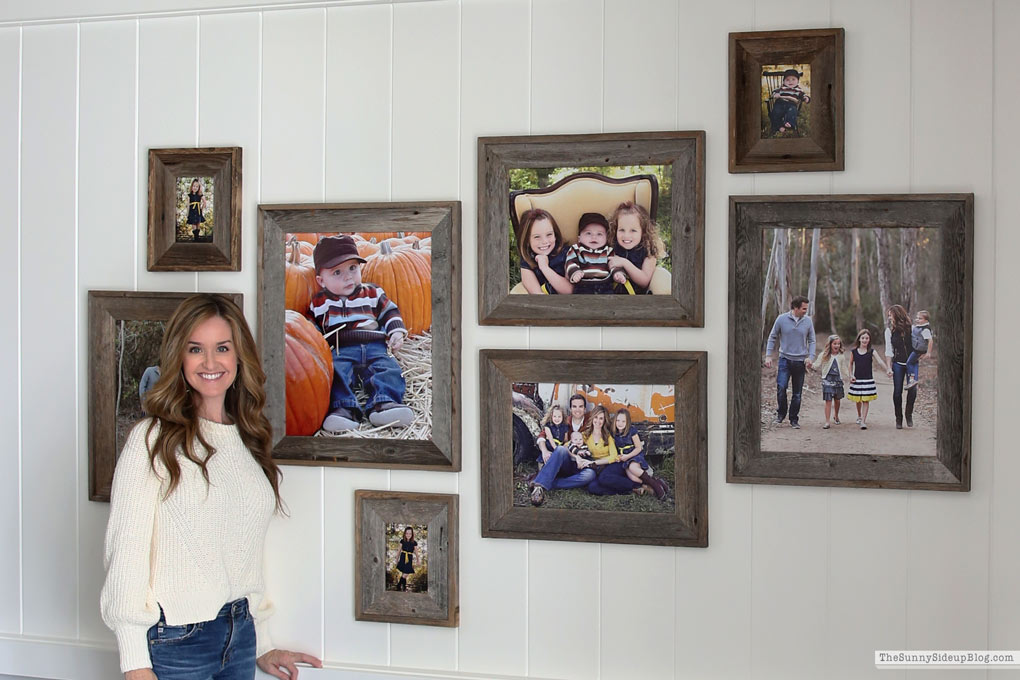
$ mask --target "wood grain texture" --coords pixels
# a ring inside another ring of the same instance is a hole
[[[889,195],[784,196],[734,196],[730,198],[729,320],[731,328],[728,371],[727,482],[968,491],[970,487],[972,326],[973,314],[973,194]],[[876,227],[892,229],[920,226],[938,228],[940,241],[940,304],[945,307],[945,336],[941,336],[938,395],[937,456],[922,457],[876,454],[825,454],[809,452],[762,452],[760,445],[760,304],[763,283],[762,260],[762,229],[787,227],[840,229]]]
[[[89,500],[109,502],[114,470],[118,454],[116,436],[116,409],[117,377],[115,347],[116,325],[118,321],[168,321],[178,305],[195,293],[179,292],[88,291],[89,382],[88,407],[89,449]],[[228,297],[243,310],[243,295],[239,293],[222,293]]]
[[[458,495],[355,490],[355,620],[456,627],[459,623],[458,552]],[[428,526],[428,589],[426,593],[386,591],[386,525],[391,523]]]
[[[149,149],[147,254],[149,271],[241,271],[242,147],[211,147],[209,148]],[[213,241],[209,243],[176,242],[176,180],[182,176],[213,176],[215,195]]]
[[[704,312],[705,132],[692,131],[478,138],[478,266],[479,324],[486,325],[590,326],[704,326]],[[673,221],[672,237],[669,247],[673,262],[671,294],[650,296],[603,296],[596,307],[587,295],[510,295],[507,250],[509,239],[509,170],[516,168],[578,166],[645,165],[672,164],[673,182],[672,206],[659,206],[660,211],[669,210]]]
[[[482,536],[491,537],[701,547],[708,546],[707,461],[707,354],[703,352],[644,351],[638,352],[586,351],[482,350],[480,354],[481,398],[486,407],[481,412]],[[674,450],[677,485],[674,513],[611,512],[513,506],[511,382],[588,382],[630,384],[673,384],[675,389],[675,423]]]
[[[844,30],[839,28],[787,31],[729,33],[729,173],[756,172],[826,171],[844,170]],[[810,63],[812,80],[811,131],[808,137],[785,139],[761,139],[761,76],[763,64]]]
[[[258,337],[267,378],[267,414],[274,431],[274,457],[279,463],[303,465],[331,465],[401,469],[460,471],[461,443],[460,353],[461,343],[460,202],[440,202],[259,205]],[[432,233],[432,440],[361,439],[340,437],[301,437],[285,435],[284,311],[284,234],[290,232],[380,232],[385,231],[428,231]]]

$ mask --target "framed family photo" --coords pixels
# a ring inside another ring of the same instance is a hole
[[[115,465],[128,433],[136,422],[145,417],[144,394],[159,378],[159,353],[165,327],[177,306],[194,293],[117,291],[88,291],[89,344],[89,500],[109,501]],[[243,295],[227,293],[228,297],[240,307],[243,303]]]
[[[617,325],[704,326],[704,131],[478,138],[478,192],[479,322],[484,325]]]
[[[240,271],[241,203],[241,147],[217,148],[149,149],[148,271]]]
[[[973,194],[915,194],[907,195],[789,196],[739,196],[730,198],[730,316],[728,446],[727,480],[733,482],[968,491],[970,487],[971,445],[971,383],[973,303]]]
[[[707,501],[707,427],[706,404],[707,358],[704,352],[652,352],[481,350],[481,392],[484,405],[481,422],[482,504],[482,536],[490,537],[704,547],[708,544]]]
[[[844,32],[842,28],[826,29],[732,33],[729,37],[729,124],[730,128],[729,169],[730,173],[843,170],[844,165]]]
[[[279,462],[318,465],[348,465],[457,471],[460,467],[460,202],[260,205],[259,334],[267,380],[267,413],[276,437],[274,456]]]
[[[459,621],[458,538],[458,499],[457,495],[359,490],[355,493],[355,620],[456,627]]]

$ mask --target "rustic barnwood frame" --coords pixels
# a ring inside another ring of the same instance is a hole
[[[730,334],[728,373],[728,445],[727,482],[969,491],[971,464],[971,391],[973,300],[973,194],[910,194],[904,195],[735,196],[730,198],[729,308]],[[763,229],[786,227],[835,229],[872,228],[890,229],[924,227],[940,229],[940,299],[937,455],[926,457],[894,455],[835,454],[761,451],[761,318]]]
[[[461,438],[460,354],[461,350],[460,301],[460,202],[441,202],[260,205],[257,213],[260,234],[258,280],[259,344],[266,373],[267,413],[274,432],[273,457],[280,463],[456,471],[460,470]],[[284,234],[295,232],[384,232],[389,231],[431,231],[432,295],[432,371],[433,391],[432,436],[429,441],[373,438],[286,436],[284,349]]]
[[[355,490],[355,620],[456,627],[459,621],[459,591],[458,570],[459,548],[458,495]],[[385,590],[386,551],[385,528],[387,523],[426,525],[428,529],[428,589],[426,593],[395,592]]]
[[[116,428],[117,358],[115,354],[116,326],[119,321],[168,321],[179,304],[195,293],[180,292],[88,291],[89,346],[88,449],[89,471],[88,487],[89,501],[109,501],[117,455]],[[239,308],[243,308],[243,296],[239,293],[225,293]]]
[[[479,137],[478,142],[478,261],[479,323],[483,325],[610,326],[704,326],[704,275],[705,133],[701,131],[505,137]],[[668,245],[673,264],[670,295],[626,296],[600,296],[596,306],[588,295],[510,295],[508,258],[510,197],[509,170],[521,167],[654,165],[672,164],[672,206],[659,206],[659,211],[670,210],[673,235]]]
[[[480,360],[482,409],[481,414],[481,486],[482,536],[487,537],[702,547],[708,546],[707,421],[707,356],[706,352],[644,351],[631,352],[588,351],[481,350]],[[569,382],[629,384],[673,384],[675,389],[675,424],[674,447],[676,477],[675,508],[672,513],[614,512],[513,506],[512,402],[511,385],[515,382]]]
[[[238,147],[149,149],[147,267],[149,271],[241,271],[241,257],[242,148]],[[215,225],[212,243],[176,243],[176,179],[181,176],[212,176],[214,180],[215,201],[214,208]]]
[[[844,169],[844,28],[822,29],[729,33],[729,173],[755,172],[827,171]],[[782,139],[761,139],[761,78],[763,64],[809,63],[811,67],[811,131],[809,137]]]

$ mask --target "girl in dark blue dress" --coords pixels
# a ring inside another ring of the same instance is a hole
[[[198,240],[200,233],[200,225],[206,221],[203,213],[206,206],[206,201],[200,180],[196,177],[192,182],[189,190],[188,199],[188,210],[187,223],[191,229],[195,240]]]
[[[397,564],[397,569],[401,574],[397,587],[398,590],[407,591],[407,576],[414,574],[415,551],[417,546],[417,542],[414,538],[414,532],[412,527],[406,527],[401,542],[401,546]]]
[[[612,432],[619,459],[626,467],[626,474],[631,481],[644,484],[650,487],[658,499],[663,500],[668,492],[668,485],[663,481],[649,475],[649,465],[646,460],[643,451],[643,444],[635,426],[633,426],[629,410],[621,407],[616,413]]]
[[[520,256],[521,282],[529,294],[569,294],[573,292],[573,286],[565,276],[567,248],[558,225],[550,213],[541,209],[533,209],[525,212],[521,219],[518,237],[518,251]]]
[[[665,248],[656,225],[645,208],[631,201],[626,201],[617,207],[610,220],[613,252],[609,259],[610,268],[615,270],[614,279],[617,285],[616,292],[626,294],[643,294],[647,293],[659,259],[665,255]]]

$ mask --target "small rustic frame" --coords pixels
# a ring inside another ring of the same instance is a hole
[[[863,487],[965,491],[970,490],[971,460],[971,388],[973,305],[973,194],[910,194],[900,195],[734,196],[730,198],[729,318],[730,332],[728,375],[728,447],[727,478],[728,482],[795,485]],[[762,452],[761,447],[761,306],[764,276],[762,269],[763,229],[784,227],[833,229],[934,227],[941,231],[939,353],[936,456],[843,454],[808,452]]]
[[[345,466],[460,471],[461,439],[460,354],[461,350],[460,297],[460,201],[439,201],[435,202],[260,205],[257,212],[260,233],[258,283],[259,343],[267,379],[267,413],[274,432],[274,459],[285,464]],[[395,231],[431,232],[432,299],[432,440],[408,440],[377,438],[286,436],[284,349],[284,233],[391,232]]]
[[[482,137],[478,138],[478,258],[479,323],[483,325],[604,326],[704,326],[704,184],[705,131],[538,136]],[[608,166],[672,164],[672,206],[659,206],[659,211],[669,210],[672,221],[672,239],[668,245],[672,260],[671,295],[623,296],[600,296],[596,307],[591,297],[583,295],[510,295],[508,258],[510,198],[509,171],[516,168],[571,166]]]
[[[459,624],[458,537],[458,495],[355,490],[355,620],[454,627]],[[385,529],[387,523],[427,525],[429,540],[429,584],[427,593],[394,592],[385,590],[386,549]]]
[[[729,173],[755,172],[825,171],[844,170],[844,28],[823,29],[729,33]],[[786,139],[761,139],[761,77],[763,64],[810,63],[812,76],[811,125],[810,136]]]
[[[483,537],[534,539],[588,542],[708,547],[707,420],[707,354],[703,352],[641,351],[634,352],[498,350],[481,350],[481,399],[484,406],[481,415],[481,504]],[[671,513],[633,512],[520,507],[513,505],[512,382],[597,382],[627,384],[675,384],[674,447],[676,479],[675,510]]]
[[[242,149],[237,147],[149,149],[148,240],[148,271],[241,271],[241,257]],[[183,176],[210,176],[214,178],[215,200],[213,209],[215,218],[212,242],[190,243],[176,241],[176,179]]]
[[[168,321],[179,304],[195,293],[177,292],[88,291],[89,344],[89,385],[88,412],[89,444],[89,500],[109,502],[114,470],[118,453],[116,435],[117,358],[115,354],[116,326],[119,321]],[[243,296],[239,293],[225,293],[239,307],[243,307]]]

